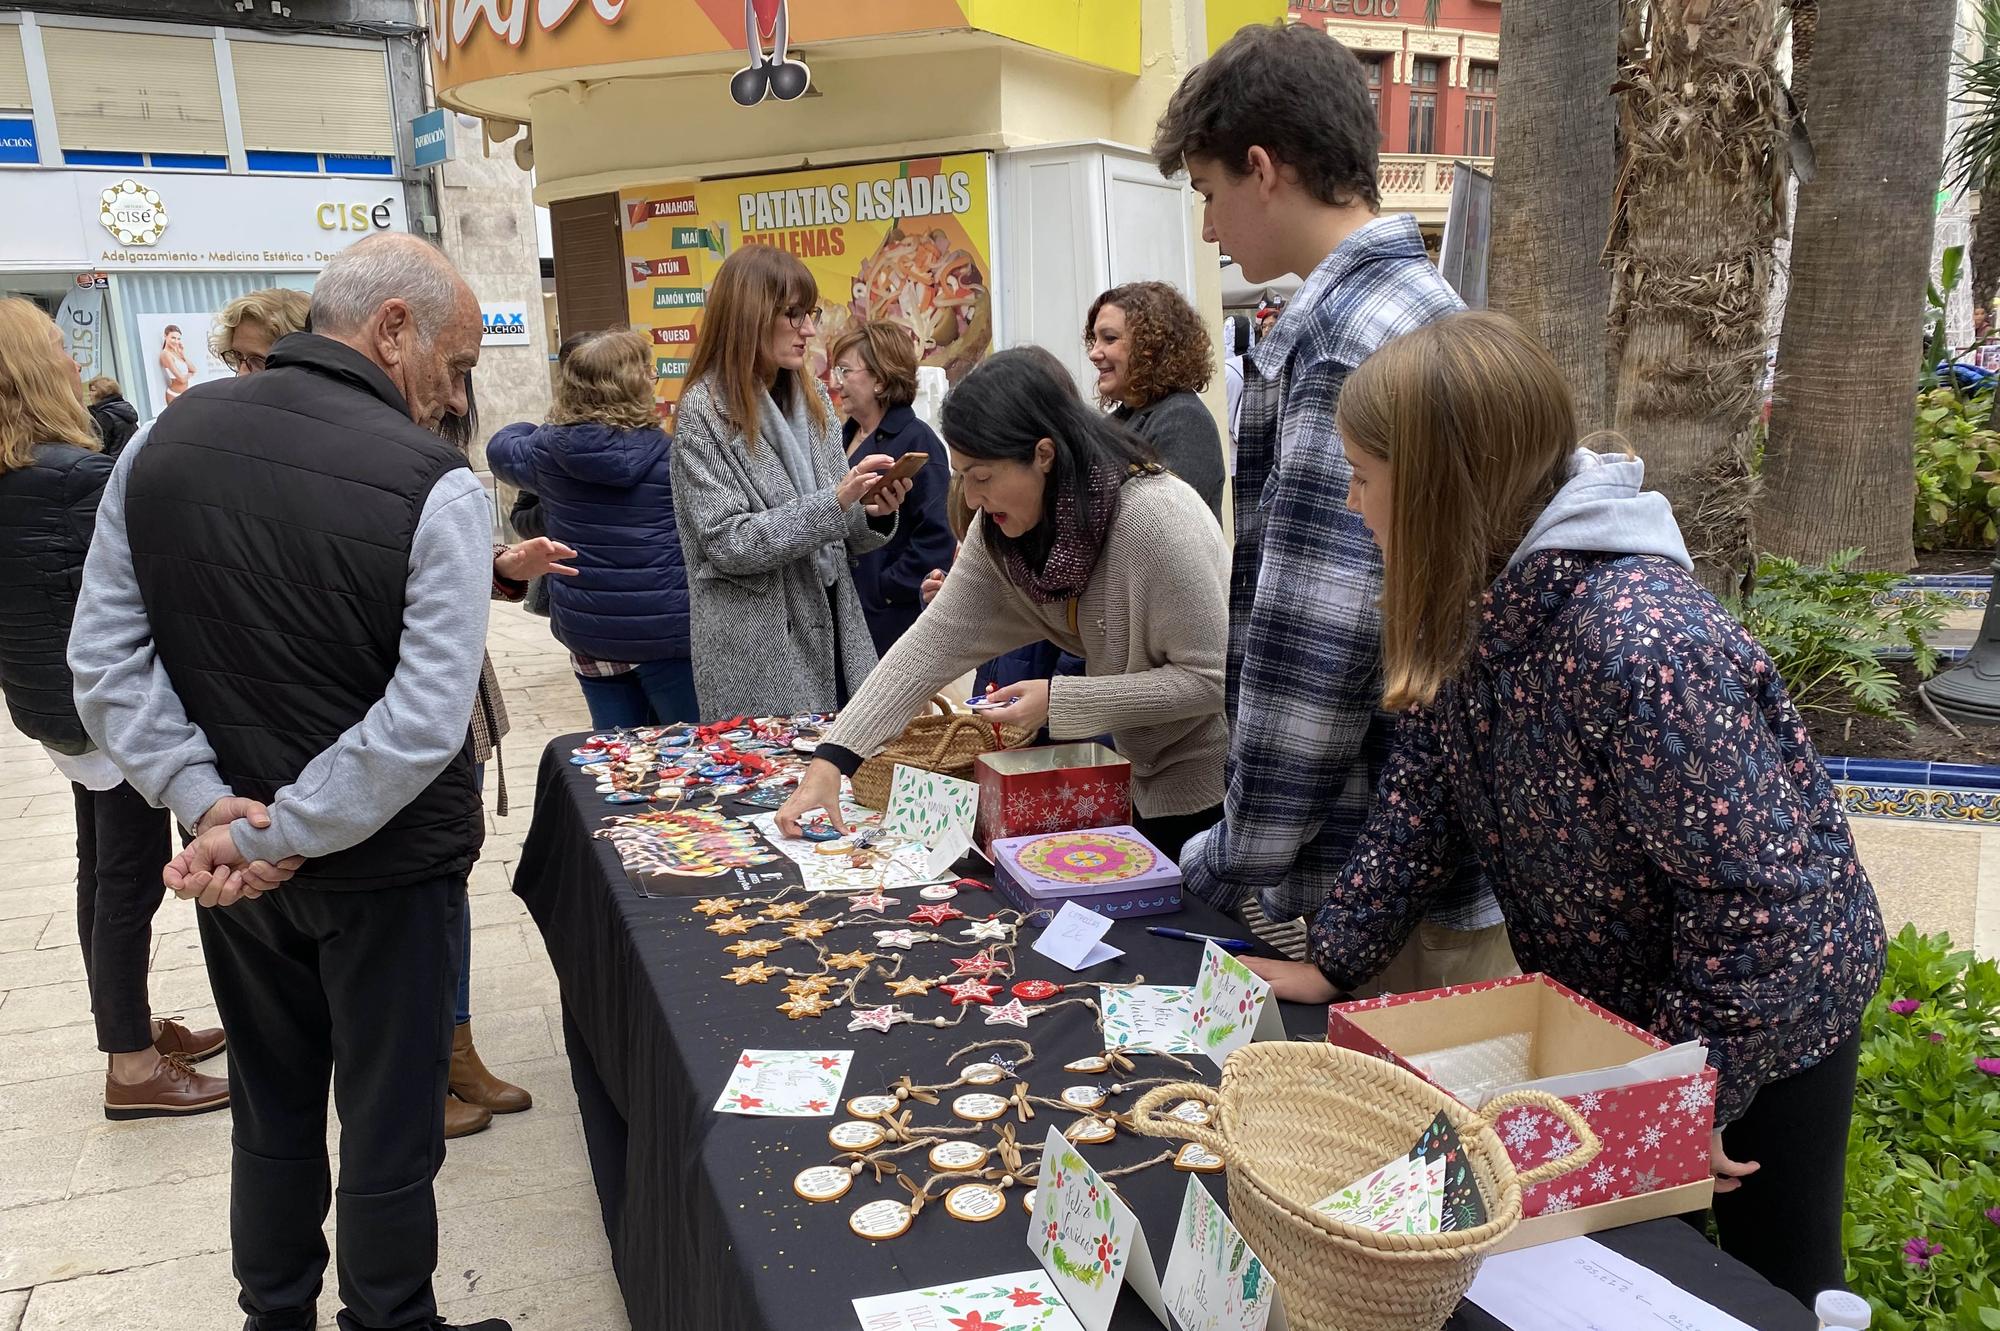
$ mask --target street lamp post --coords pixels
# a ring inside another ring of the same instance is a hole
[[[1937,713],[1954,722],[1987,725],[2000,724],[2000,548],[1996,548],[1996,557],[1991,567],[1994,577],[1977,642],[1960,665],[1920,685],[1919,693]]]

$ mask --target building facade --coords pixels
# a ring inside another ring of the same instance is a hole
[[[144,1],[0,11],[0,241],[0,294],[26,296],[59,315],[74,354],[89,373],[113,376],[144,416],[152,416],[192,383],[228,373],[208,349],[209,317],[233,296],[268,285],[308,288],[331,256],[363,236],[386,230],[439,231],[429,180],[408,168],[408,119],[423,105],[420,35],[411,0],[300,0],[269,10],[217,0],[178,4]]]
[[[1412,212],[1427,229],[1441,225],[1449,202],[1452,163],[1462,160],[1490,172],[1494,147],[1499,79],[1500,0],[1441,0],[1436,27],[1425,23],[1425,0],[1290,0],[1288,20],[1320,27],[1350,48],[1364,65],[1381,127],[1383,210]]]

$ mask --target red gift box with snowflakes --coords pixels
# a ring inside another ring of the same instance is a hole
[[[1612,1068],[1669,1048],[1669,1044],[1542,974],[1531,975],[1332,1005],[1328,1017],[1328,1042],[1388,1059],[1448,1091],[1441,1078],[1427,1072],[1442,1050],[1461,1060],[1483,1057],[1495,1069],[1524,1057],[1526,1075],[1506,1080],[1537,1080]],[[1699,1071],[1559,1096],[1585,1120],[1603,1143],[1597,1157],[1574,1171],[1523,1189],[1523,1217],[1563,1217],[1560,1225],[1529,1227],[1528,1241],[1544,1241],[1707,1206],[1710,1189],[1709,1140],[1713,1126],[1716,1072],[1705,1065]],[[1578,1145],[1568,1128],[1553,1115],[1530,1106],[1502,1112],[1494,1126],[1517,1169],[1524,1171],[1571,1153]]]
[[[976,759],[975,772],[979,793],[975,840],[990,861],[995,840],[1128,824],[1132,821],[1130,762],[1107,747],[1094,742],[1053,745],[983,754]]]

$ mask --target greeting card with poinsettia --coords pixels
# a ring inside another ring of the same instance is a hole
[[[1121,1291],[1128,1283],[1164,1325],[1168,1318],[1157,1271],[1144,1234],[1131,1210],[1057,1128],[1050,1128],[1042,1156],[1044,1180],[1038,1189],[1027,1241],[1086,1331],[1107,1331]]]
[[[855,1315],[864,1331],[1084,1331],[1047,1275],[1038,1269],[852,1300]]]

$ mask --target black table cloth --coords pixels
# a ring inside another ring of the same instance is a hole
[[[952,1030],[905,1023],[886,1033],[847,1030],[847,1009],[796,1021],[778,1012],[782,982],[737,986],[722,973],[742,963],[691,909],[697,896],[742,892],[734,879],[634,881],[609,844],[590,835],[615,811],[568,760],[578,736],[552,741],[539,770],[534,818],[513,883],[541,929],[561,985],[568,1050],[614,1262],[634,1331],[772,1331],[853,1326],[850,1299],[1037,1267],[1017,1187],[1001,1217],[980,1224],[956,1220],[933,1201],[900,1238],[873,1244],[848,1230],[848,1215],[864,1202],[909,1194],[866,1173],[841,1200],[811,1205],[790,1187],[799,1169],[836,1161],[826,1130],[845,1118],[758,1118],[711,1111],[743,1048],[854,1049],[843,1098],[885,1091],[905,1074],[921,1085],[953,1081],[949,1052],[976,1041],[1009,1037],[1031,1040],[1035,1058],[1020,1074],[1035,1094],[1055,1099],[1066,1085],[1119,1080],[1063,1072],[1064,1063],[1102,1050],[1094,1012],[1076,1004],[1033,1018],[1026,1029],[986,1025],[977,1006]],[[1660,1220],[1594,1236],[1761,1331],[1810,1331],[1815,1321],[1798,1303],[1715,1249],[1682,1220]],[[1127,954],[1088,978],[1184,985],[1193,979],[1200,947],[1144,933],[1143,922],[1118,921],[1106,940]],[[1163,1267],[1187,1176],[1163,1163],[1118,1180]],[[1115,1141],[1086,1148],[1092,1163],[1105,1171],[1151,1157],[1173,1144],[1120,1132]],[[1186,911],[1164,921],[1193,931],[1242,936],[1242,927],[1190,899]],[[1013,978],[1079,979],[1028,948],[1036,932],[1024,929]],[[1036,1144],[1075,1115],[1037,1106],[1035,1120],[1015,1127],[1020,1140]],[[1285,1027],[1296,1035],[1323,1035],[1324,1008],[1283,1005]],[[907,974],[928,975],[947,970],[949,950],[928,944],[905,963]],[[893,1001],[922,1018],[953,1015],[948,999],[932,993]],[[1122,1329],[1159,1325],[1134,1295],[1123,1298],[1114,1325]],[[1137,1056],[1133,1078],[1185,1078],[1184,1070],[1164,1058]],[[1449,1324],[1456,1331],[1490,1331],[1502,1325],[1468,1303]],[[810,945],[794,942],[763,960],[777,966],[814,967]],[[997,894],[966,892],[954,903],[975,917],[1006,906]],[[916,1124],[960,1124],[948,1110],[951,1092],[936,1106],[914,1105]],[[828,938],[867,950],[874,927],[850,926]],[[1128,1091],[1106,1107],[1129,1110],[1140,1092]],[[922,904],[907,888],[895,915]],[[1210,1176],[1211,1191],[1225,1198],[1224,1177]],[[835,914],[833,901],[809,913]]]

